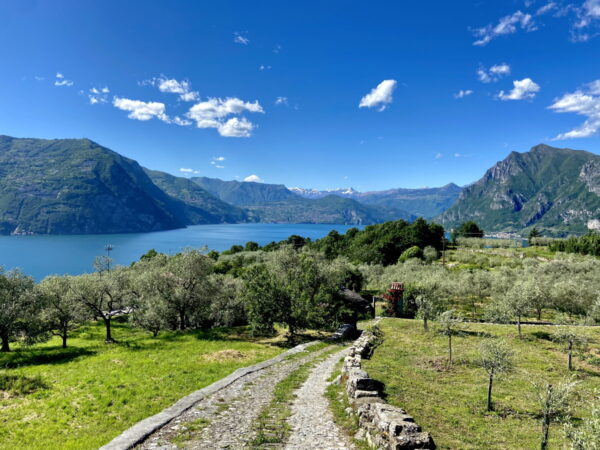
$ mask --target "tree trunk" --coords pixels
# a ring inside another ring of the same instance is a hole
[[[546,404],[545,410],[543,416],[542,427],[542,431],[541,450],[546,450],[548,445],[549,430],[550,422],[550,417],[547,410],[548,409]],[[547,388],[548,390],[546,400],[548,402],[551,396],[552,389],[552,385],[549,384]]]
[[[181,310],[179,314],[180,316],[180,322],[179,327],[180,325],[180,330],[185,330],[185,311]]]
[[[294,345],[295,341],[295,329],[294,325],[290,324],[288,324],[288,338],[291,345]]]
[[[1,345],[0,352],[10,352],[9,340],[8,333],[3,332],[0,336],[1,340]]]
[[[493,376],[493,372],[491,372],[489,378],[488,390],[487,399],[487,411],[492,411],[492,394]]]
[[[573,343],[571,342],[569,342],[568,347],[568,369],[569,371],[573,370],[572,365],[572,353]]]
[[[452,336],[450,333],[448,336],[448,345],[449,361],[450,366],[452,363]]]
[[[425,330],[428,330],[428,321],[427,316],[424,316],[423,319],[423,325]]]
[[[113,343],[114,341],[111,334],[111,318],[109,317],[104,319],[106,330],[106,334],[105,343]]]
[[[542,309],[540,308],[538,309],[537,310],[537,320],[540,321],[541,321],[541,319]]]
[[[67,333],[68,332],[64,331],[61,337],[62,337],[62,347],[63,349],[67,348]]]

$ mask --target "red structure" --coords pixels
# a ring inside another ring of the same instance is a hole
[[[385,295],[384,293],[383,298],[388,302],[386,306],[386,312],[388,316],[395,317],[401,317],[401,312],[404,289],[404,284],[400,282],[393,282]]]

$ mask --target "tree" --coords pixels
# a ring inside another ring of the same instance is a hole
[[[458,229],[452,231],[452,239],[454,243],[458,237],[471,238],[483,238],[485,232],[478,226],[476,222],[472,221],[468,221],[461,224]]]
[[[412,258],[416,258],[420,259],[423,257],[423,253],[421,249],[417,246],[411,246],[403,252],[400,256],[399,261],[404,262]]]
[[[519,280],[510,287],[506,294],[502,296],[500,300],[502,307],[507,311],[508,315],[516,320],[519,340],[522,338],[521,325],[521,318],[526,315],[529,310],[531,305],[529,291],[530,293],[530,286],[527,280]]]
[[[568,356],[568,369],[569,371],[573,370],[572,357],[573,349],[582,348],[587,344],[587,337],[577,331],[574,327],[558,326],[552,337],[554,341],[563,344]]]
[[[424,248],[423,252],[423,256],[425,260],[427,263],[431,263],[436,260],[438,259],[439,255],[438,251],[435,247],[431,246],[428,246]]]
[[[536,228],[538,227],[533,227],[530,231],[528,237],[528,241],[530,244],[531,245],[536,245],[535,243],[535,239],[541,237],[542,235],[542,233]]]
[[[541,450],[547,449],[548,443],[549,430],[551,423],[566,419],[569,415],[570,409],[570,402],[575,386],[579,383],[569,380],[554,385],[546,383],[535,383],[534,386],[535,397],[541,410],[542,422],[541,445]]]
[[[270,260],[265,264],[258,264],[250,267],[244,274],[245,286],[243,290],[243,296],[250,324],[254,331],[272,332],[274,323],[278,322],[284,324],[288,329],[288,341],[293,344],[298,330],[310,327],[321,328],[333,325],[341,307],[339,292],[344,275],[335,265],[328,264],[322,255],[309,251],[295,251],[293,246],[287,245],[272,253]]]
[[[511,372],[514,366],[513,361],[513,353],[504,340],[486,339],[480,346],[480,364],[486,371],[489,377],[488,382],[487,405],[487,411],[492,411],[492,390],[494,377]]]
[[[441,283],[435,278],[428,278],[416,284],[415,302],[417,307],[418,315],[423,321],[423,326],[425,330],[428,330],[428,321],[433,319],[438,313],[442,307],[441,288]]]
[[[130,310],[133,303],[134,293],[131,288],[129,274],[125,268],[116,268],[109,272],[103,274],[99,273],[82,275],[73,278],[73,282],[71,285],[71,292],[75,299],[87,308],[96,317],[101,318],[104,323],[106,332],[105,343],[111,343],[115,342],[112,336],[112,332],[111,327],[113,318],[118,315],[127,314]]]
[[[461,317],[457,315],[454,310],[445,311],[438,316],[438,323],[440,327],[440,332],[444,335],[448,337],[448,361],[451,366],[452,363],[452,336],[458,334],[460,330],[460,326],[463,321]]]
[[[567,423],[565,427],[565,432],[567,437],[571,443],[571,448],[574,450],[600,450],[600,393],[595,391],[595,398],[592,402],[591,409],[591,417],[583,418],[580,425],[578,427],[574,427],[572,423]]]
[[[22,335],[31,337],[35,334],[36,324],[36,317],[39,310],[39,298],[33,294],[34,283],[32,278],[24,274],[19,270],[12,270],[5,273],[0,266],[0,339],[1,343],[0,352],[10,352],[10,341],[16,339],[17,335]]]
[[[191,326],[196,327],[203,327],[208,323],[209,317],[211,295],[214,290],[209,277],[213,270],[214,260],[203,254],[198,250],[190,249],[172,256],[160,255],[147,262],[136,264],[135,270],[139,273],[147,273],[141,278],[140,295],[145,296],[159,295],[166,303],[170,322],[174,324],[176,328],[183,330]]]
[[[52,335],[60,337],[62,341],[62,348],[67,348],[67,340],[70,333],[80,327],[88,316],[82,305],[73,294],[71,288],[73,277],[63,276],[50,276],[43,279],[41,283],[37,286],[37,292],[41,296],[44,307],[41,313],[41,319],[44,326]]]

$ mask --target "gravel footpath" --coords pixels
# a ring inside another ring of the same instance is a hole
[[[292,407],[292,416],[288,419],[288,423],[292,428],[286,449],[317,449],[321,450],[338,449],[353,449],[354,447],[347,436],[341,432],[335,423],[325,393],[328,384],[327,380],[339,360],[348,353],[347,349],[340,352],[336,352],[314,368],[309,377],[303,385],[297,392],[297,398]]]
[[[266,369],[247,375],[209,397],[202,400],[192,408],[153,434],[136,448],[141,449],[173,449],[177,448],[200,449],[239,449],[248,448],[255,435],[253,425],[260,411],[270,403],[275,385],[299,367],[317,357],[328,349],[323,349],[304,356],[282,361]],[[330,369],[324,369],[330,371],[341,356],[341,352],[334,358],[329,358],[326,362],[332,361]],[[317,446],[319,447],[292,447],[295,448],[350,448],[342,447]],[[309,402],[307,414],[312,414],[313,409]],[[316,370],[322,369],[321,363]],[[326,384],[323,379],[323,389]]]

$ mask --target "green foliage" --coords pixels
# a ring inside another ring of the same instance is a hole
[[[35,338],[40,332],[40,323],[38,314],[41,308],[41,304],[40,297],[34,293],[34,283],[32,278],[27,276],[18,270],[13,270],[5,273],[0,266],[0,351],[5,352],[10,351],[10,342],[21,338]]]
[[[437,249],[442,249],[443,228],[437,224],[429,223],[422,219],[418,219],[412,223],[401,220],[368,226],[361,230],[350,229],[345,235],[331,232],[326,237],[316,241],[311,247],[323,252],[327,258],[333,258],[340,255],[347,256],[353,263],[381,264],[386,265],[395,264],[403,252],[414,245],[420,248],[431,246]]]
[[[589,233],[580,237],[573,237],[563,240],[555,240],[549,244],[550,251],[558,251],[570,253],[576,253],[586,255],[600,256],[600,234],[596,233]]]
[[[399,258],[399,262],[404,262],[412,258],[422,259],[423,257],[423,252],[419,247],[415,245],[403,251]]]
[[[595,392],[594,397],[591,401],[591,413],[590,417],[584,417],[578,427],[571,423],[567,423],[565,427],[565,432],[573,450],[600,450],[600,396],[599,392]]]
[[[458,238],[483,238],[485,232],[480,228],[476,222],[472,221],[466,221],[461,224],[458,228],[452,231],[452,239],[455,243]]]

